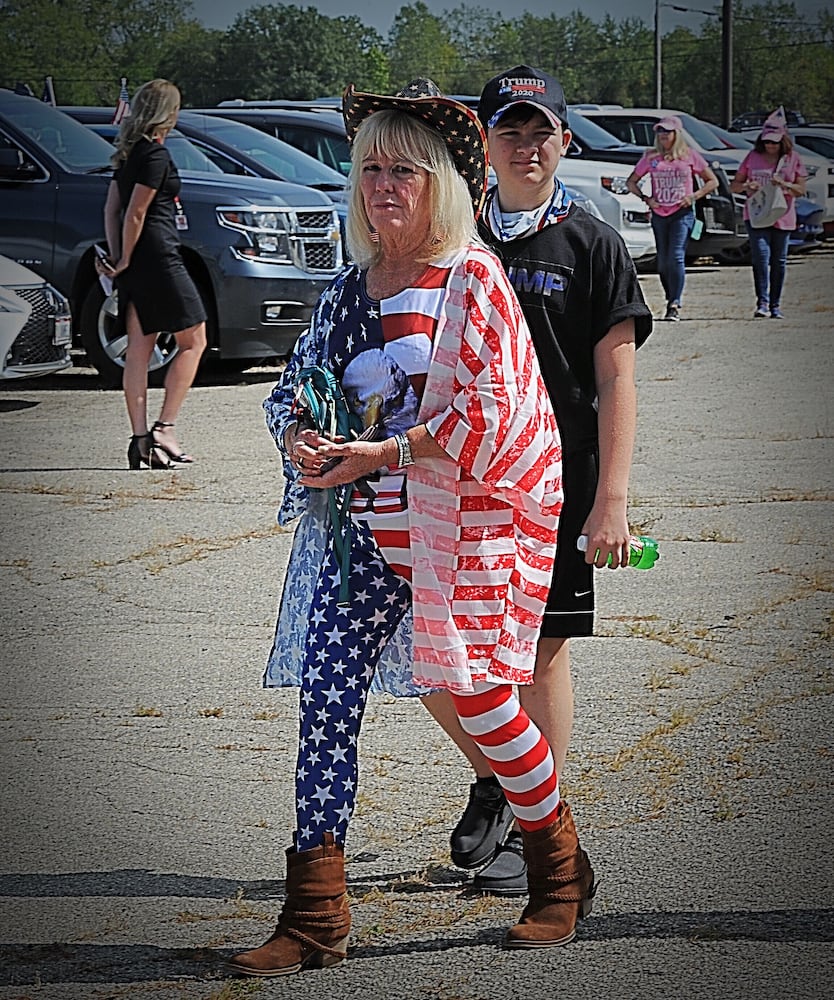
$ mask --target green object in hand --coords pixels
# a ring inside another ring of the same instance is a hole
[[[658,542],[649,536],[630,536],[630,553],[628,565],[633,568],[646,570],[651,568],[660,557]],[[588,536],[583,534],[578,537],[576,547],[581,552],[587,552]],[[610,554],[607,560],[609,566],[612,561]]]

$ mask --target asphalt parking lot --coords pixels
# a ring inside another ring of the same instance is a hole
[[[831,997],[834,972],[834,867],[831,860],[834,599],[832,595],[834,246],[790,261],[781,321],[755,320],[750,268],[690,268],[681,324],[660,323],[639,356],[639,434],[632,479],[632,526],[659,539],[662,559],[652,571],[600,572],[598,636],[574,644],[577,724],[563,787],[601,882],[593,913],[568,948],[526,953],[501,951],[500,941],[521,903],[474,896],[448,858],[448,834],[466,799],[468,771],[418,703],[372,700],[363,730],[359,803],[347,850],[354,925],[348,962],[272,983],[228,980],[222,959],[267,937],[280,907],[293,807],[295,692],[260,690],[290,536],[274,524],[281,479],[260,408],[278,370],[257,368],[237,377],[202,376],[188,400],[177,431],[198,462],[175,473],[126,470],[127,425],[120,392],[100,390],[92,370],[75,370],[44,380],[0,384],[3,670],[0,706],[3,788],[0,816],[0,999],[5,1000],[234,1000],[241,997],[477,1000],[572,997],[662,1000],[690,996],[763,1000]],[[656,315],[663,304],[656,275],[640,278]]]

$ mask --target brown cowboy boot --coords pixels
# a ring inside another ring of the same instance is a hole
[[[587,855],[579,844],[569,805],[562,800],[558,819],[548,827],[534,832],[522,831],[524,855],[528,868],[529,901],[518,923],[507,932],[504,945],[509,948],[541,948],[565,945],[574,939],[576,921],[590,914],[596,889],[593,872]]]
[[[301,852],[287,849],[286,899],[275,932],[261,947],[235,956],[227,963],[232,970],[245,976],[274,977],[297,972],[304,968],[319,968],[333,965],[345,958],[351,922],[346,893],[343,846],[335,845],[332,833],[326,833],[322,846]]]

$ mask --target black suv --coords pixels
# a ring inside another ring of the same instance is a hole
[[[319,293],[343,265],[339,221],[332,201],[324,193],[288,182],[182,171],[182,200],[189,227],[182,233],[183,257],[206,303],[209,351],[218,359],[238,365],[287,353],[309,321]],[[37,100],[0,89],[0,252],[39,273],[70,299],[76,340],[109,384],[120,382],[126,341],[115,325],[116,303],[105,295],[93,269],[93,243],[104,241],[103,205],[111,174],[111,145],[69,116]],[[172,337],[162,332],[151,370],[164,368],[177,349]]]

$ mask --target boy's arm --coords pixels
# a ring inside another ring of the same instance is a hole
[[[611,554],[611,568],[628,565],[630,533],[627,516],[628,486],[636,429],[635,340],[634,319],[626,319],[612,327],[594,349],[595,378],[598,398],[599,477],[594,503],[582,530],[589,537],[586,560],[602,567]]]

